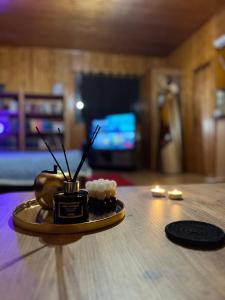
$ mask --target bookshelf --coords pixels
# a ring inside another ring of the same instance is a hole
[[[1,93],[0,96],[0,151],[5,150],[17,150],[20,146],[20,134],[18,130],[20,122],[19,105],[19,95],[16,93]]]
[[[0,111],[0,150],[45,150],[45,146],[36,132],[36,127],[37,125],[43,135],[47,139],[50,146],[53,150],[59,150],[59,139],[64,140],[64,96],[60,95],[17,93],[0,94],[0,100],[5,99],[1,102]],[[61,134],[57,133],[60,128]],[[1,133],[1,130],[5,131]]]
[[[36,129],[37,125],[42,133],[48,140],[50,147],[54,150],[58,150],[59,138],[64,139],[64,118],[63,114],[64,110],[64,100],[63,96],[55,95],[25,94],[24,99],[25,121],[25,150],[45,150],[45,146],[40,138],[37,134]],[[61,137],[59,137],[58,128],[60,129],[61,133]]]

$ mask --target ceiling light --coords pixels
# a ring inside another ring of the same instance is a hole
[[[78,101],[76,104],[76,106],[78,110],[82,110],[84,108],[84,104],[83,101]]]

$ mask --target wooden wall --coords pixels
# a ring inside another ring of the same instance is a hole
[[[196,144],[195,125],[195,115],[194,111],[195,107],[193,100],[194,86],[194,77],[198,69],[208,64],[211,66],[211,71],[210,86],[219,87],[223,86],[225,82],[224,72],[218,62],[218,56],[223,52],[215,50],[212,45],[213,40],[225,32],[225,9],[215,16],[203,26],[165,59],[150,57],[118,55],[84,51],[41,48],[9,47],[0,47],[0,82],[6,85],[7,91],[17,91],[22,90],[27,92],[50,93],[54,83],[63,83],[67,101],[66,116],[67,114],[67,146],[74,148],[79,148],[85,132],[82,124],[76,124],[74,117],[75,75],[78,72],[130,75],[138,75],[141,79],[141,94],[143,113],[142,133],[145,143],[143,150],[145,153],[145,161],[149,164],[150,151],[151,145],[148,139],[151,115],[150,107],[152,99],[151,83],[153,79],[152,74],[152,70],[157,70],[157,67],[163,67],[166,65],[170,68],[181,70],[182,78],[181,82],[182,88],[182,103],[181,103],[184,143],[185,171],[197,172],[196,167],[197,152]],[[214,148],[216,132],[211,132],[216,129],[211,126],[210,140],[207,143],[206,160],[215,159],[216,151]],[[212,116],[215,100],[214,95],[208,100],[206,118],[212,123],[213,121]],[[213,175],[213,170],[210,169],[206,175]]]
[[[213,48],[212,44],[213,40],[225,32],[225,8],[223,11],[216,15],[188,39],[178,48],[169,55],[168,60],[168,65],[171,67],[180,69],[182,72],[181,84],[182,88],[182,118],[183,126],[185,165],[187,171],[196,172],[197,158],[196,152],[200,151],[197,146],[196,139],[200,138],[196,134],[196,122],[195,118],[196,112],[196,107],[194,103],[194,78],[197,71],[208,64],[211,64],[211,71],[210,76],[205,83],[206,90],[209,86],[214,87],[214,91],[225,79],[225,73],[217,71],[218,63],[218,52]],[[210,135],[205,134],[205,139],[208,139],[207,146],[211,150],[207,149],[205,160],[215,160],[215,125],[213,129],[213,113],[215,106],[215,93],[213,93],[206,100],[205,106],[208,108],[207,112],[203,112],[202,119],[202,123],[210,124]],[[214,170],[211,165],[210,170],[201,170],[205,175],[212,176],[214,175]],[[204,127],[207,131],[207,126]]]
[[[216,53],[215,72],[216,74],[216,84],[217,88],[224,88],[225,86],[225,48],[224,48],[217,50]],[[224,27],[225,29],[225,24]]]
[[[130,56],[109,54],[80,51],[40,48],[26,48],[0,47],[0,82],[6,85],[7,91],[17,91],[21,90],[26,92],[51,93],[53,84],[58,83],[63,83],[67,101],[66,112],[67,130],[66,135],[67,139],[66,143],[68,147],[76,148],[80,147],[81,141],[84,137],[84,129],[82,124],[76,124],[74,118],[75,76],[76,72],[82,72],[129,75],[135,75],[142,76],[153,67],[160,65],[163,59],[138,56]]]

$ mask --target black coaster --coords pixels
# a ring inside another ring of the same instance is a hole
[[[218,248],[224,246],[225,240],[225,235],[224,231],[220,228],[214,225],[208,223],[195,221],[176,221],[178,222],[173,222],[169,224],[165,227],[165,231],[168,238],[175,243],[184,246],[192,248],[211,249]]]

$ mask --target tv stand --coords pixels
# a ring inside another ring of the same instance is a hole
[[[89,163],[92,168],[109,169],[116,169],[129,170],[136,169],[138,166],[138,161],[137,152],[134,148],[134,150],[94,150],[92,149],[89,156]]]

